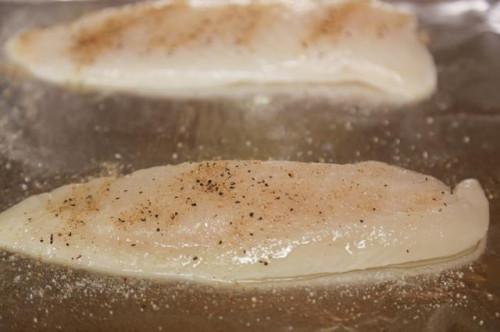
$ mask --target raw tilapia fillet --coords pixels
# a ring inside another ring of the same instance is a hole
[[[286,1],[265,1],[167,1],[143,3],[104,10],[84,16],[71,23],[26,31],[11,39],[7,45],[7,52],[13,60],[41,78],[56,82],[157,94],[200,92],[228,88],[265,85],[269,87],[294,85],[293,94],[299,93],[298,84],[357,88],[369,90],[375,94],[389,96],[392,100],[406,102],[421,99],[432,93],[436,84],[436,71],[432,58],[418,36],[415,16],[374,0]]]
[[[262,281],[285,278],[290,279],[386,267],[409,263],[420,264],[456,257],[476,247],[486,237],[489,221],[488,203],[477,180],[464,180],[452,191],[441,182],[431,177],[377,162],[341,165],[276,161],[216,161],[150,168],[117,178],[99,178],[83,184],[71,184],[47,193],[30,197],[0,215],[0,248],[30,255],[48,262],[60,263],[107,273],[145,277],[183,278],[201,281]]]

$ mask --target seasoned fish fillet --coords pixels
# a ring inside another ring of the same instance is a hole
[[[330,85],[363,88],[402,102],[414,101],[426,97],[436,88],[436,71],[432,58],[417,34],[415,16],[374,0],[286,1],[166,1],[142,3],[104,10],[84,16],[74,22],[22,32],[7,43],[7,52],[11,58],[37,76],[55,82],[156,94],[207,92],[225,88],[235,89],[247,86],[287,86],[294,84],[293,94],[300,93],[297,83],[305,86]]]
[[[276,161],[212,161],[151,168],[117,178],[99,178],[83,184],[70,184],[44,194],[33,196],[0,214],[0,248],[30,255],[45,261],[114,274],[148,277],[183,278],[202,281],[260,281],[285,278],[290,279],[399,265],[409,263],[426,264],[430,261],[452,258],[474,248],[486,237],[489,221],[488,202],[478,182],[474,180],[463,180],[452,193],[447,186],[434,178],[377,162],[341,165]]]

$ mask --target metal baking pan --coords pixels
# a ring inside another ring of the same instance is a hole
[[[361,106],[336,104],[328,100],[255,95],[239,98],[167,99],[74,90],[45,83],[12,70],[5,58],[0,58],[0,210],[4,209],[30,195],[49,190],[63,184],[110,172],[125,172],[155,165],[212,159],[278,159],[343,163],[375,159],[436,176],[451,185],[464,178],[472,177],[481,180],[490,201],[491,223],[486,251],[482,257],[470,266],[445,272],[438,276],[414,277],[365,285],[274,287],[263,289],[236,286],[225,288],[181,282],[162,282],[105,276],[43,263],[6,252],[0,252],[0,331],[241,331],[500,331],[500,2],[480,0],[418,1],[397,3],[418,12],[439,69],[439,89],[431,99],[415,106],[369,110]],[[124,3],[117,1],[24,2],[0,1],[0,44],[19,29],[68,20],[94,9]]]

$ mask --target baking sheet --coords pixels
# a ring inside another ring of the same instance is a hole
[[[182,331],[311,331],[500,331],[500,2],[473,0],[458,1],[419,1],[397,3],[419,13],[439,69],[439,90],[432,99],[410,107],[368,109],[364,106],[340,104],[321,98],[309,99],[257,94],[241,98],[167,99],[72,90],[40,82],[14,70],[1,57],[0,80],[0,210],[4,209],[32,194],[46,191],[66,183],[108,173],[122,173],[155,165],[212,159],[278,159],[343,163],[375,159],[436,176],[450,185],[470,176],[481,180],[490,201],[491,221],[486,252],[475,264],[434,276],[409,277],[394,281],[363,285],[303,285],[287,288],[278,285],[265,289],[237,286],[226,288],[179,282],[161,282],[104,276],[41,263],[5,252],[0,252],[0,331],[62,330],[69,331]],[[100,1],[46,2],[42,4],[0,1],[0,43],[19,29],[68,20],[90,10],[124,2]]]

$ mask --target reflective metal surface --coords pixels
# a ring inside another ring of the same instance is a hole
[[[66,183],[109,172],[123,172],[155,165],[220,158],[233,159],[282,159],[344,163],[373,159],[388,162],[436,176],[451,185],[464,178],[473,177],[481,181],[490,200],[491,223],[486,253],[475,264],[436,276],[416,277],[367,285],[272,287],[264,290],[244,287],[222,288],[184,283],[168,283],[103,276],[46,264],[7,253],[0,253],[0,331],[62,330],[69,331],[160,330],[225,331],[229,330],[266,331],[402,331],[500,331],[500,5],[494,1],[464,0],[443,2],[425,1],[400,4],[420,13],[424,28],[430,39],[430,46],[439,67],[439,91],[431,100],[406,108],[369,110],[362,106],[342,105],[323,99],[295,99],[284,97],[249,96],[242,99],[217,99],[177,100],[71,90],[37,81],[10,68],[4,58],[0,73],[0,209],[4,209],[32,194],[46,191]],[[111,4],[105,1],[32,4],[0,2],[0,44],[18,29],[71,19],[84,12]]]

